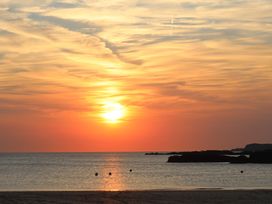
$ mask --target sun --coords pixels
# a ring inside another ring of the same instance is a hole
[[[124,105],[121,104],[117,102],[106,102],[103,107],[103,110],[101,116],[106,122],[111,123],[116,123],[120,122],[125,115],[125,109]]]

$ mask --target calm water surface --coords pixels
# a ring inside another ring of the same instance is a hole
[[[168,156],[145,156],[144,153],[34,153],[28,154],[0,154],[0,190],[125,190],[180,189],[209,188],[232,188],[236,189],[245,188],[261,188],[272,189],[272,164],[239,164],[217,163],[190,163],[186,164],[178,163],[166,163]],[[239,172],[243,170],[243,175]],[[96,171],[99,175],[95,176]],[[111,176],[108,175],[111,171]]]

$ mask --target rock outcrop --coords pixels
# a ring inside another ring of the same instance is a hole
[[[272,144],[261,144],[253,143],[255,144],[250,144],[246,145],[244,149],[243,150],[243,151],[248,152],[256,152],[261,151],[272,150]]]
[[[229,162],[232,156],[230,156],[228,155],[232,153],[229,151],[201,151],[197,152],[185,152],[180,155],[170,156],[168,160],[168,162],[180,162],[184,163],[195,162],[193,163],[200,162]]]
[[[168,158],[168,162],[190,163],[205,162],[219,162],[240,163],[267,163],[272,164],[272,149],[269,149],[270,145],[258,145],[254,144],[252,145],[247,145],[245,149],[247,149],[247,151],[243,151],[238,154],[232,151],[219,151],[221,150],[215,151],[211,151],[187,152],[183,152],[179,155],[175,155],[171,156]]]

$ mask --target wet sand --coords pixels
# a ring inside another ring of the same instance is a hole
[[[189,190],[187,191],[118,191],[114,192],[104,191],[93,191],[79,192],[75,191],[71,192],[21,192],[0,192],[0,203],[3,204],[88,204],[92,203],[127,204],[152,204],[171,203],[194,204],[198,203],[227,204],[254,204],[258,203],[263,204],[272,204],[272,190]]]

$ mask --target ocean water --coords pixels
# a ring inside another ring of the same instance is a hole
[[[0,154],[0,190],[4,191],[39,190],[139,190],[151,190],[160,189],[164,190],[185,189],[210,188],[237,189],[272,189],[272,164],[239,164],[217,163],[166,163],[168,156],[164,155],[156,156],[148,156],[143,153],[39,153],[17,154],[13,154]],[[94,176],[97,171],[99,176]],[[244,173],[239,173],[242,169]],[[111,177],[108,172],[112,173]],[[132,168],[132,172],[128,171]]]

